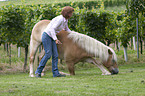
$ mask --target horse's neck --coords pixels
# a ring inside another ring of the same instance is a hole
[[[57,34],[58,39],[63,42],[65,42],[68,38],[67,39],[68,32],[63,30],[58,33]]]

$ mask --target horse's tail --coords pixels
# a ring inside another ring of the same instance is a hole
[[[29,50],[30,50],[29,52],[31,55],[32,49],[32,36],[31,34],[30,39]]]

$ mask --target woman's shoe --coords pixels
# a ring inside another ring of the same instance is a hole
[[[37,78],[41,78],[41,74],[38,74],[38,73],[34,76]]]
[[[58,74],[60,75],[56,76],[57,77],[66,77],[66,75]]]

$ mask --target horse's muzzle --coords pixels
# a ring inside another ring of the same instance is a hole
[[[111,73],[111,75],[118,74],[119,73],[119,69],[118,68],[114,68]]]

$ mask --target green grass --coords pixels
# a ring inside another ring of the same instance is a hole
[[[92,68],[80,70],[76,70],[76,75],[74,76],[70,76],[59,78],[54,78],[53,79],[51,71],[47,72],[46,76],[45,76],[41,78],[32,78],[28,77],[28,74],[24,73],[8,74],[4,74],[0,75],[0,96],[144,96],[145,94],[144,92],[145,88],[145,73],[144,64],[140,63],[137,64],[131,64],[120,66],[120,73],[117,75],[103,76],[101,75],[101,71],[97,68]]]
[[[4,52],[4,46],[2,46],[4,45],[0,46],[0,73],[7,72],[14,72],[19,70],[20,71],[21,70],[22,72],[24,61],[24,50],[22,47],[21,52],[21,56],[22,57],[18,58],[17,47],[14,45],[10,46],[12,47],[11,52],[11,66],[9,63],[9,57],[6,50]]]
[[[101,73],[100,69],[93,65],[92,65],[85,63],[84,66],[81,62],[75,66],[76,74],[75,76],[69,76],[62,78],[53,78],[52,75],[51,68],[48,67],[52,65],[51,64],[50,59],[47,64],[47,68],[46,75],[43,77],[39,79],[40,78],[30,78],[28,72],[24,73],[22,69],[23,69],[24,51],[23,47],[21,51],[21,56],[19,59],[17,56],[16,46],[12,45],[12,63],[13,64],[9,65],[9,59],[6,53],[8,53],[3,49],[3,45],[0,48],[0,96],[144,96],[145,94],[144,92],[145,88],[145,66],[144,68],[145,60],[145,55],[140,54],[140,58],[138,60],[136,55],[136,51],[132,50],[128,48],[128,62],[125,62],[123,56],[123,51],[122,49],[118,52],[115,50],[118,57],[119,73],[118,75],[102,76]],[[59,70],[68,73],[66,66],[66,64],[64,69],[59,64]],[[36,66],[34,69],[36,70]],[[29,58],[28,61],[29,63]]]

